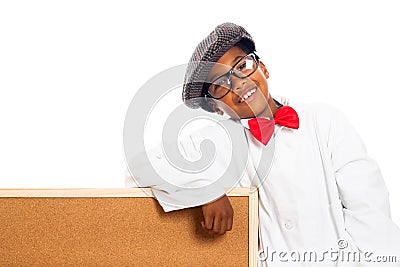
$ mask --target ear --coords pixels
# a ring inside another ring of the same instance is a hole
[[[269,73],[266,67],[262,61],[259,61],[259,66],[262,71],[267,79],[269,78]]]
[[[208,104],[211,108],[213,111],[222,116],[224,113],[217,105],[215,101],[212,99],[208,99]]]

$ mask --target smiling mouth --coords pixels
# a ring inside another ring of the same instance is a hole
[[[253,99],[252,95],[256,92],[258,88],[256,87],[252,88],[254,89],[249,90],[240,97],[239,98],[238,103],[248,102],[249,101]]]

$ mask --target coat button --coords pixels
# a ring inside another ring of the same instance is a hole
[[[287,220],[284,225],[286,226],[284,227],[288,230],[291,230],[293,228],[293,224],[292,221],[288,220]]]

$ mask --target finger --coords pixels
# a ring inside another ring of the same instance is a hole
[[[209,229],[206,228],[205,223],[204,221],[201,221],[201,225],[204,231],[208,233],[209,234],[213,233],[213,231]]]
[[[205,228],[209,230],[212,230],[213,226],[213,221],[214,217],[212,216],[207,216],[209,215],[205,216]]]
[[[201,221],[201,225],[205,232],[209,235],[214,236],[215,234],[213,231],[206,228],[205,223],[204,221]]]
[[[221,235],[225,234],[227,229],[227,219],[228,218],[224,217],[221,220],[221,227],[219,233]]]
[[[219,217],[215,217],[214,220],[213,228],[212,229],[214,233],[219,233],[221,228],[221,218]]]
[[[227,222],[227,231],[231,231],[233,226],[233,216],[229,216]]]
[[[208,235],[213,236],[217,235],[212,231],[214,230],[210,230],[206,229],[205,231],[206,231]]]

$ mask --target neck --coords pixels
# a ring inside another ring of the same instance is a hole
[[[272,112],[272,117],[276,115],[275,114],[278,109],[277,105],[276,104],[272,97],[269,94],[268,104],[264,109],[264,110],[259,113],[256,117],[265,117],[270,118]]]

